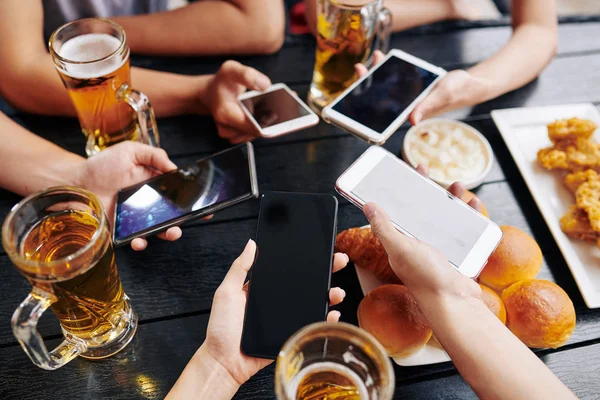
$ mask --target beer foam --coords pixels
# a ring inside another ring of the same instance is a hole
[[[104,33],[92,33],[78,36],[66,41],[61,47],[58,53],[64,59],[75,62],[88,62],[98,60],[108,56],[116,51],[119,47],[121,43],[119,39]],[[87,79],[99,77],[110,73],[118,69],[125,61],[120,57],[110,57],[109,59],[87,64],[69,64],[65,66],[64,72],[68,75],[75,78]]]
[[[302,369],[291,381],[287,389],[288,398],[296,399],[297,389],[301,381],[309,374],[320,372],[333,371],[351,380],[358,390],[360,399],[370,399],[366,385],[362,379],[353,371],[348,367],[339,363],[329,362],[319,362]]]

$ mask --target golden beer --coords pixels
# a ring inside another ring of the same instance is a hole
[[[106,341],[105,334],[115,334],[114,330],[118,325],[125,309],[124,294],[117,270],[112,244],[109,243],[97,262],[86,271],[70,279],[46,283],[34,282],[34,285],[39,285],[41,289],[54,295],[56,300],[49,306],[66,331],[84,340],[91,339],[99,343]],[[21,252],[25,260],[47,263],[64,258],[86,246],[99,227],[99,221],[89,214],[78,211],[62,211],[48,216],[34,226],[23,240]]]
[[[138,141],[158,147],[159,143],[158,132],[152,108],[147,97],[142,93],[131,88],[129,49],[126,43],[125,33],[120,26],[109,20],[91,18],[74,21],[58,28],[50,38],[49,47],[56,68],[67,90],[76,111],[83,132],[87,139],[86,154],[92,155],[110,146],[126,140]]]
[[[389,358],[384,348],[367,332],[357,327],[344,323],[331,323],[322,322],[309,325],[294,334],[284,345],[278,354],[275,372],[275,389],[278,400],[391,400],[394,390],[394,372]]]
[[[313,364],[312,366],[307,368],[295,379],[299,381],[296,391],[296,400],[320,400],[324,399],[335,400],[359,400],[368,398],[367,391],[365,386],[357,375],[348,368],[331,362]]]
[[[349,12],[338,15],[344,20],[339,22],[332,38],[330,23],[323,18],[318,19],[318,31],[316,57],[313,80],[313,85],[327,98],[334,98],[348,87],[356,80],[355,65],[366,61],[370,53],[373,37],[369,37],[362,27],[360,14]]]
[[[316,59],[308,101],[312,109],[318,112],[346,89],[356,80],[355,64],[367,62],[373,48],[376,47],[385,52],[387,45],[387,40],[391,26],[391,15],[388,10],[383,7],[383,0],[317,0],[317,40]],[[379,36],[378,43],[374,43],[377,32]]]
[[[11,210],[2,227],[2,245],[14,264],[34,288],[14,312],[11,321],[13,333],[33,363],[43,369],[52,370],[59,368],[78,356],[95,359],[108,357],[124,349],[134,336],[137,326],[137,317],[122,287],[119,277],[107,220],[102,204],[96,196],[82,189],[67,186],[51,188],[27,197]],[[59,320],[65,340],[52,351],[48,351],[37,329],[39,318],[46,309],[50,309]]]
[[[63,72],[58,72],[67,90],[76,110],[83,133],[93,145],[94,151],[100,151],[110,146],[125,140],[140,141],[140,130],[136,113],[128,104],[118,99],[117,91],[123,83],[130,83],[130,64],[129,59],[115,70],[98,77],[88,78],[72,77]]]

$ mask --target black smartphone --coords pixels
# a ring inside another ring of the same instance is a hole
[[[246,143],[201,159],[191,165],[161,175],[146,181],[121,190],[117,194],[113,228],[113,240],[116,245],[125,244],[137,237],[143,237],[163,231],[172,226],[179,225],[190,220],[202,217],[227,207],[258,196],[258,188],[252,143]]]
[[[331,274],[337,225],[337,199],[331,195],[275,192],[269,192],[262,195],[256,239],[257,247],[257,256],[250,273],[249,289],[241,345],[242,352],[249,356],[274,359],[287,339],[297,331],[308,324],[326,320],[328,309]]]

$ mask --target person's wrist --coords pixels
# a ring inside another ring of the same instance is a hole
[[[85,181],[86,171],[85,173],[87,159],[77,156],[70,159],[69,161],[61,163],[61,170],[60,174],[63,178],[65,185],[73,186],[77,187],[86,188]]]
[[[197,366],[197,367],[206,372],[211,384],[206,386],[218,385],[212,387],[221,387],[223,392],[234,394],[244,382],[238,382],[222,363],[213,357],[207,349],[205,344],[202,344],[193,357],[193,361]]]
[[[211,114],[210,86],[214,78],[214,75],[193,76],[190,86],[191,93],[190,94],[188,104],[186,108],[186,114],[203,115]]]
[[[484,75],[474,68],[467,71],[471,77],[469,85],[470,86],[464,93],[468,95],[470,99],[470,101],[476,104],[482,103],[498,96],[502,91],[503,84],[497,80]]]

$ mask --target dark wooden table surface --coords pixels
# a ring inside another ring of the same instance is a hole
[[[252,201],[220,213],[211,221],[193,223],[184,227],[184,236],[173,244],[151,239],[149,248],[140,254],[124,248],[116,253],[122,283],[140,317],[139,331],[127,349],[114,357],[103,361],[75,360],[59,370],[50,372],[39,369],[30,362],[11,333],[10,316],[29,291],[29,286],[13,267],[5,253],[0,250],[0,399],[33,399],[160,398],[164,397],[204,338],[213,294],[232,262],[255,232],[258,201]],[[498,223],[516,226],[532,234],[541,245],[546,260],[539,277],[555,281],[566,290],[575,303],[577,314],[577,328],[568,343],[558,350],[543,350],[536,353],[581,398],[598,398],[600,393],[600,310],[587,309],[569,271],[490,117],[491,109],[582,102],[600,103],[600,22],[560,24],[558,56],[535,82],[521,89],[479,106],[451,114],[478,128],[490,140],[498,162],[477,193],[487,206],[492,219]],[[255,145],[260,191],[274,190],[314,192],[335,194],[334,181],[367,147],[367,143],[322,122],[317,127],[273,140],[256,140]],[[511,28],[502,26],[447,30],[435,33],[395,35],[391,44],[448,69],[466,67],[490,55],[506,41]],[[192,116],[159,120],[163,146],[179,165],[226,147],[227,143],[217,137],[211,118]],[[396,368],[396,397],[401,398],[472,398],[476,396],[449,362],[431,366]],[[288,37],[284,48],[275,55],[264,57],[240,57],[240,61],[253,66],[270,76],[273,82],[285,82],[305,98],[311,77],[314,59],[314,42],[309,37]],[[76,120],[35,116],[16,113],[0,101],[0,108],[25,127],[71,151],[83,154],[84,140]],[[134,58],[135,65],[188,74],[215,73],[223,58],[186,58],[178,59]],[[334,276],[334,284],[344,286],[349,296],[340,308],[345,321],[356,322],[356,308],[362,296],[353,267]],[[240,389],[237,399],[274,399],[272,366],[259,373]],[[366,222],[358,209],[339,197],[339,230],[362,225]],[[60,342],[61,332],[55,319],[49,313],[40,322],[40,330],[50,348]],[[0,219],[4,217],[20,197],[0,190]],[[406,125],[388,141],[385,147],[396,154],[400,152]]]

